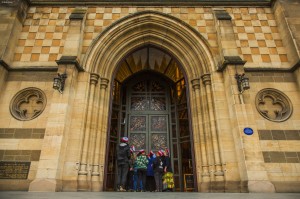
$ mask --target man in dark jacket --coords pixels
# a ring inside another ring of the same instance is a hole
[[[127,175],[129,167],[130,153],[130,148],[128,144],[128,139],[127,137],[123,137],[122,136],[120,145],[118,146],[117,153],[118,174],[117,184],[118,186],[118,191],[126,191],[125,187],[127,179]]]

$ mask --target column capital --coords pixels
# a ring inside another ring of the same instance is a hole
[[[200,79],[199,78],[191,80],[192,86],[194,90],[200,89]]]
[[[108,85],[109,81],[109,80],[105,78],[101,78],[100,82],[100,86],[102,89],[106,89]]]
[[[211,83],[211,74],[205,74],[201,76],[202,81],[204,84],[205,85],[210,85]]]
[[[99,75],[95,73],[91,73],[90,76],[90,84],[92,84],[96,85],[98,83]]]

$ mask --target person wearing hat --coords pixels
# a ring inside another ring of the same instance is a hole
[[[162,192],[162,184],[163,168],[163,159],[162,161],[163,152],[161,151],[157,151],[156,153],[156,157],[153,162],[154,178],[155,178],[156,190],[154,191],[158,192]]]
[[[117,187],[117,191],[126,191],[125,187],[127,179],[127,175],[129,168],[129,162],[131,154],[129,145],[128,144],[128,138],[126,137],[122,137],[120,141],[120,143],[117,149],[117,162],[118,170]]]
[[[129,168],[127,182],[127,188],[126,186],[127,191],[128,191],[132,192],[134,189],[134,170],[135,156],[134,151],[135,153],[135,147],[132,145],[130,148],[131,155],[129,161]]]
[[[147,171],[146,184],[146,191],[150,191],[151,192],[155,191],[155,186],[156,188],[155,183],[153,167],[153,161],[155,158],[156,157],[153,151],[150,151],[147,157],[148,159]]]
[[[164,155],[163,161],[164,173],[163,177],[163,181],[166,181],[167,183],[167,187],[162,191],[166,191],[169,192],[173,191],[174,186],[173,173],[172,169],[171,160],[169,154],[169,150],[166,148],[163,152],[163,157]]]
[[[138,191],[145,192],[146,179],[147,169],[148,160],[145,154],[145,150],[143,149],[141,149],[138,154],[136,160],[136,166],[138,175],[137,190]]]

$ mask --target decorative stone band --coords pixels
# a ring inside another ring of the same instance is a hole
[[[263,151],[264,162],[267,163],[300,163],[300,152],[295,152],[273,151]]]
[[[300,140],[300,130],[258,130],[259,139],[262,140]]]
[[[45,129],[41,129],[23,128],[0,128],[0,139],[43,139],[45,134]]]
[[[41,152],[41,150],[0,150],[0,161],[39,161]]]

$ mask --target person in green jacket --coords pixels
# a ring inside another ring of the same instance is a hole
[[[136,164],[138,176],[137,189],[138,191],[145,192],[146,178],[147,172],[147,168],[148,160],[145,154],[145,150],[143,149],[141,149],[138,154],[136,160]],[[141,183],[142,181],[142,185]]]

